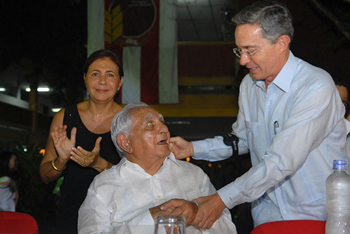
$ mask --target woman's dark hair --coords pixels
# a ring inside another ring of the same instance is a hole
[[[120,61],[118,57],[115,53],[108,49],[104,49],[96,51],[89,56],[86,61],[82,68],[83,74],[86,74],[90,65],[95,61],[101,58],[109,57],[107,58],[109,58],[118,66],[119,74],[120,77],[124,76],[123,68]]]
[[[9,162],[11,158],[12,155],[14,155],[14,153],[9,151],[5,151],[0,153],[0,177],[7,176],[9,176],[9,178],[12,174],[12,172],[9,167]]]

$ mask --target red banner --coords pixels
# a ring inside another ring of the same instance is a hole
[[[139,57],[141,65],[140,72],[140,101],[150,104],[159,104],[159,94],[158,90],[159,80],[159,0],[105,0],[105,48],[108,48],[114,51],[122,61],[131,63],[137,61],[132,61],[123,59],[123,48],[131,46],[134,47],[141,47],[141,56]],[[128,93],[128,89],[123,83],[123,91]],[[124,79],[128,79],[128,74],[125,74]]]

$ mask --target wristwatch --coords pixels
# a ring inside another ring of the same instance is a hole
[[[239,138],[235,135],[231,133],[227,134],[223,136],[223,141],[225,145],[233,147],[232,148],[232,152],[233,152],[232,156],[238,156],[239,152],[238,150],[238,146]]]

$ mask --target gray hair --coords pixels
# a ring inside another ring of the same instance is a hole
[[[294,29],[292,23],[292,18],[291,14],[286,6],[282,3],[274,1],[258,1],[246,7],[238,13],[232,18],[232,21],[237,24],[258,24],[262,29],[262,37],[267,39],[271,44],[275,44],[280,36],[285,35],[289,36],[292,41],[294,33]]]
[[[130,117],[130,111],[136,108],[143,107],[150,107],[146,104],[141,102],[134,102],[128,104],[120,111],[115,115],[112,121],[111,126],[111,137],[112,141],[116,147],[117,150],[120,156],[121,157],[125,156],[126,152],[118,145],[117,141],[117,137],[119,134],[123,134],[130,135],[131,133],[132,123],[133,123]]]

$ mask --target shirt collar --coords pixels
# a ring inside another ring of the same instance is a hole
[[[289,92],[290,88],[294,75],[297,65],[297,59],[290,50],[289,57],[286,63],[281,70],[272,83],[278,87],[285,92]],[[265,89],[265,85],[264,80],[256,80],[252,83],[257,85],[262,88],[264,87]]]
[[[124,169],[129,168],[133,170],[139,171],[148,175],[148,174],[144,172],[143,168],[141,168],[138,164],[131,162],[125,157],[123,157],[119,163],[120,167],[120,175],[122,175],[124,170]],[[166,164],[170,163],[174,163],[178,166],[180,166],[180,165],[176,159],[173,153],[171,152],[169,156],[166,157],[163,163],[163,164],[156,174],[162,170],[162,168],[164,168]]]
[[[169,160],[176,164],[177,166],[181,166],[180,165],[176,159],[173,153],[171,152],[169,156],[167,157],[165,161]]]
[[[286,92],[288,92],[290,89],[291,84],[293,80],[297,65],[297,60],[291,51],[290,50],[289,57],[286,63],[283,67],[282,69],[273,81],[273,83],[277,86],[282,90]]]

